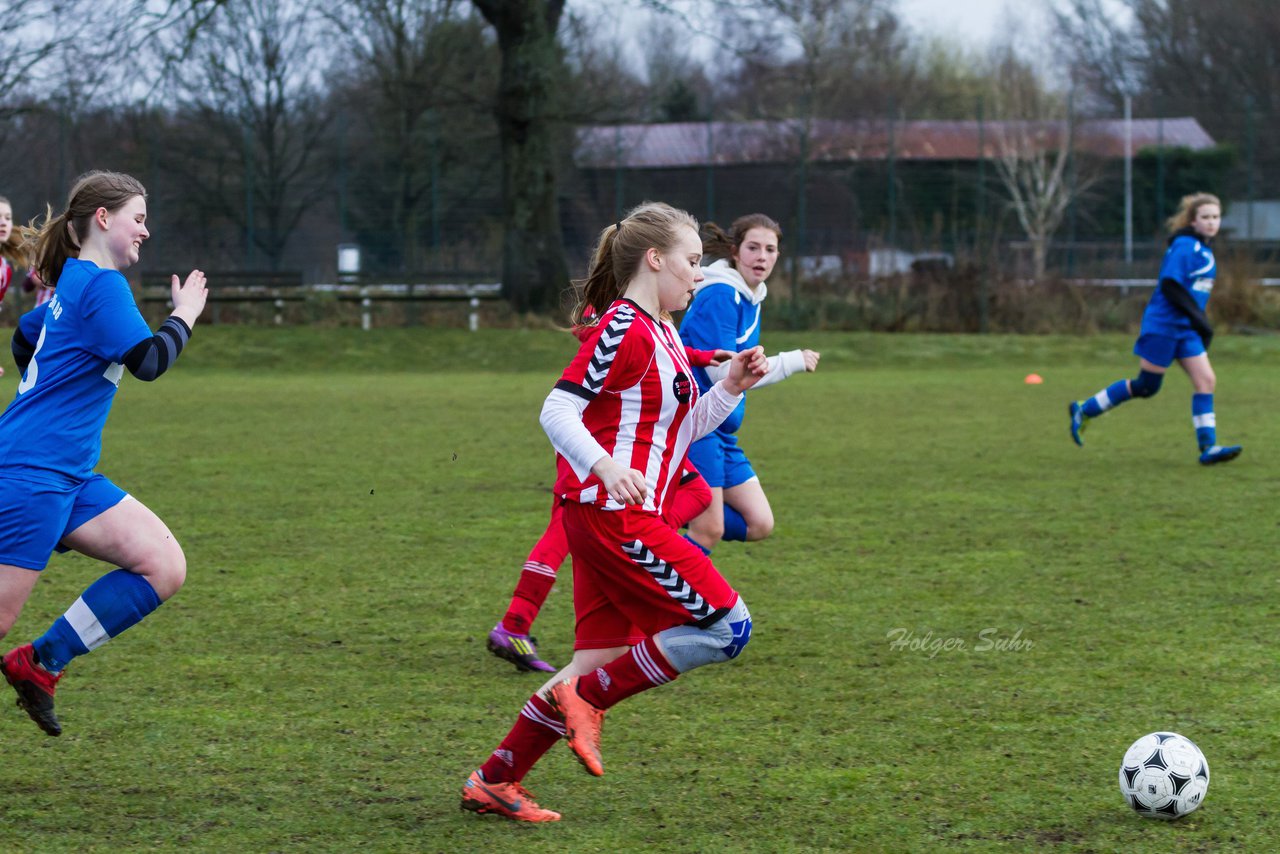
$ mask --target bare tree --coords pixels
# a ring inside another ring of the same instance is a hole
[[[495,31],[502,57],[498,89],[494,108],[502,151],[502,180],[504,204],[503,294],[516,310],[525,311],[551,307],[569,277],[561,236],[557,192],[556,117],[556,93],[563,76],[563,56],[556,37],[565,0],[472,0]]]
[[[487,142],[495,136],[491,127],[476,127],[482,121],[488,124],[496,76],[496,51],[485,41],[485,23],[467,0],[354,0],[329,12],[332,23],[339,28],[347,72],[339,87],[344,121],[340,122],[341,148],[348,151],[353,140],[359,148],[346,156],[363,182],[354,197],[361,230],[375,229],[394,236],[394,256],[400,265],[415,268],[422,257],[424,226],[438,234],[442,211],[437,209],[448,154],[475,179],[480,171],[468,155],[492,157]],[[477,188],[461,195],[469,198],[482,190]]]
[[[34,77],[40,66],[58,48],[57,25],[42,34],[36,23],[43,20],[57,23],[65,17],[67,4],[56,0],[1,0],[0,5],[0,19],[6,23],[0,33],[0,121],[16,112],[20,95],[26,90],[33,89]]]
[[[1046,91],[1033,71],[1010,54],[1005,54],[997,71],[998,86],[993,98],[999,120],[993,127],[995,147],[994,164],[1009,205],[1031,246],[1033,277],[1038,281],[1044,279],[1051,242],[1072,203],[1096,180],[1096,172],[1073,167],[1079,163],[1072,155],[1077,140],[1075,118],[1068,98]]]
[[[327,103],[321,96],[322,64],[317,63],[317,11],[311,0],[228,0],[214,7],[188,50],[192,61],[183,63],[174,71],[175,89],[188,132],[163,156],[168,168],[181,174],[201,205],[239,225],[246,236],[248,261],[260,249],[271,269],[279,266],[286,244],[303,213],[331,190],[319,177],[317,147],[329,120]],[[181,30],[167,32],[169,49],[177,49],[187,34]]]

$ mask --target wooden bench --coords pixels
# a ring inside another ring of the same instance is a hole
[[[302,301],[307,298],[306,288],[301,271],[217,271],[206,273],[209,291],[208,301],[211,305],[210,322],[217,323],[220,318],[219,304],[232,303],[271,303],[276,310],[274,320],[277,325],[283,324],[283,310],[287,302]],[[170,274],[144,273],[141,278],[141,302],[146,303],[162,303],[171,305],[171,283]]]
[[[348,278],[334,285],[319,284],[312,287],[317,293],[331,292],[338,301],[357,303],[361,306],[361,327],[366,330],[372,329],[372,306],[378,302],[404,302],[466,301],[469,305],[468,328],[475,332],[479,325],[479,310],[481,301],[501,299],[501,284],[494,282],[415,282],[413,274],[402,277],[386,278]]]
[[[479,309],[482,301],[501,299],[501,284],[490,281],[467,281],[472,277],[465,274],[433,273],[411,273],[392,276],[346,276],[333,283],[305,284],[301,272],[236,271],[207,273],[211,322],[219,322],[219,304],[236,303],[271,303],[275,309],[274,323],[283,324],[285,303],[310,301],[313,313],[322,312],[325,300],[358,304],[361,311],[361,327],[367,330],[373,327],[373,306],[379,302],[420,303],[445,301],[464,302],[469,304],[468,327],[473,331],[479,327]],[[141,276],[141,302],[171,304],[170,275],[146,273]]]

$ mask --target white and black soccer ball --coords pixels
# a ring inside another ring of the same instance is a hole
[[[1206,795],[1210,777],[1207,761],[1198,747],[1190,740],[1176,733],[1156,732],[1136,740],[1125,753],[1119,772],[1120,791],[1132,809],[1144,817],[1171,820],[1187,815],[1199,807]]]

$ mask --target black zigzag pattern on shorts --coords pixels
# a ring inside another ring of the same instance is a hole
[[[646,570],[670,596],[687,610],[695,622],[703,621],[713,610],[703,598],[668,564],[659,558],[638,539],[621,545],[624,552],[639,566]]]
[[[635,311],[632,306],[625,304],[620,306],[602,332],[599,338],[586,372],[583,384],[592,394],[599,393],[626,331],[635,319]]]

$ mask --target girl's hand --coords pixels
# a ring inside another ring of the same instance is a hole
[[[734,355],[734,351],[723,349],[716,349],[711,359],[711,365],[718,366],[731,359]]]
[[[814,372],[817,368],[820,357],[820,353],[806,349],[802,351],[806,372]]]
[[[762,346],[757,346],[734,354],[729,367],[729,372],[723,381],[726,391],[735,396],[753,386],[769,372],[768,361]]]
[[[602,482],[610,497],[624,504],[640,504],[645,501],[647,494],[647,486],[643,473],[635,469],[627,468],[619,464],[610,457],[605,456],[592,466],[592,471]]]
[[[195,322],[205,308],[208,295],[205,274],[199,270],[193,270],[188,276],[185,283],[181,283],[177,275],[171,276],[171,296],[174,307],[172,314],[180,318],[190,327],[194,327]]]

